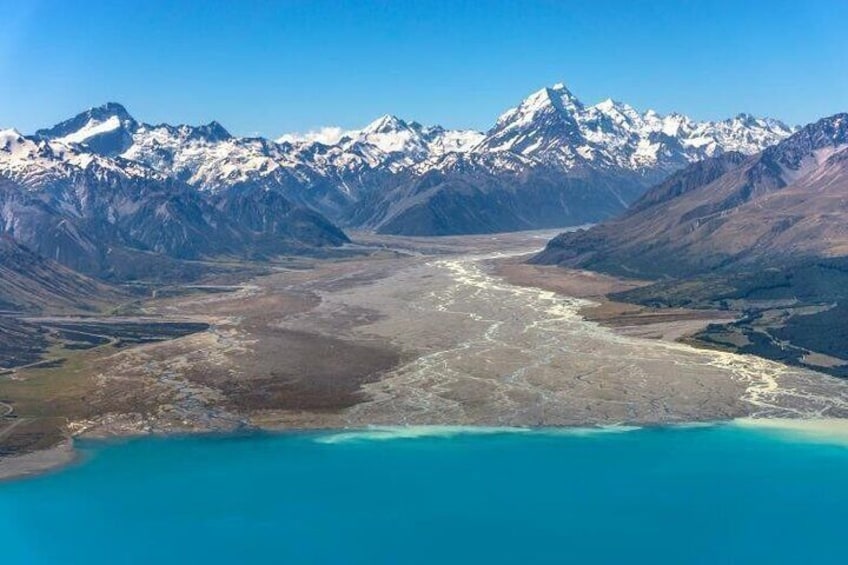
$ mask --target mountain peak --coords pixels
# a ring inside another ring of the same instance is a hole
[[[115,102],[107,102],[97,107],[93,107],[83,113],[89,117],[104,118],[115,116],[122,120],[133,120],[133,118],[122,104]]]
[[[20,147],[26,143],[26,141],[22,134],[17,130],[13,128],[8,129],[0,129],[0,152],[11,153],[15,153]]]
[[[486,150],[497,151],[509,150],[521,154],[576,141],[580,134],[575,117],[584,110],[583,104],[561,82],[549,87],[545,87],[531,94],[516,107],[509,110],[499,117],[494,127],[489,132],[480,147]]]
[[[576,98],[567,87],[563,82],[559,82],[546,89],[556,94],[561,97],[565,96],[567,97],[576,99]]]
[[[371,133],[389,133],[409,128],[408,124],[403,120],[391,114],[386,114],[371,122],[361,131],[366,134]]]
[[[618,101],[611,98],[608,98],[590,108],[594,109],[608,116],[612,117],[623,116],[631,120],[637,120],[641,115],[633,107],[623,102]],[[659,117],[653,110],[649,110],[643,114],[647,117],[655,116]]]
[[[525,99],[518,108],[531,111],[537,111],[549,107],[553,107],[559,112],[572,113],[583,108],[582,102],[575,96],[568,89],[563,83],[558,83],[550,87],[546,87],[532,94]]]
[[[583,104],[563,83],[558,83],[547,89],[550,97],[557,102],[568,108],[575,107],[582,108]]]
[[[38,130],[35,135],[38,138],[57,141],[70,144],[84,144],[89,146],[91,150],[99,154],[113,156],[121,153],[131,142],[131,135],[138,127],[138,123],[121,104],[114,102],[108,102],[103,105],[91,108],[68,120],[62,122],[51,128]]]
[[[21,133],[17,129],[13,128],[5,129],[0,128],[0,145],[6,140],[12,139],[15,140],[19,139],[23,137]]]
[[[207,124],[193,128],[196,132],[198,134],[208,141],[223,141],[233,138],[229,131],[222,126],[219,122],[213,120]]]
[[[583,110],[584,106],[581,101],[572,94],[563,83],[558,83],[550,87],[545,87],[529,95],[516,107],[509,110],[500,116],[496,124],[495,128],[523,126],[536,120],[540,116],[552,116],[573,122],[573,115]]]
[[[611,98],[607,98],[594,106],[597,108],[603,110],[609,110],[614,108],[620,104]]]

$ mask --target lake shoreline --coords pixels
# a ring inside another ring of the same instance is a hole
[[[741,417],[725,420],[708,420],[685,422],[662,422],[634,425],[627,424],[523,427],[451,425],[395,426],[372,426],[349,428],[326,427],[279,429],[260,428],[229,432],[211,432],[139,434],[103,437],[83,437],[76,443],[105,446],[147,439],[250,439],[292,436],[313,436],[324,444],[340,444],[352,441],[378,441],[403,440],[508,434],[535,436],[590,436],[596,434],[623,433],[642,430],[679,430],[715,427],[732,427],[755,431],[805,443],[821,443],[848,447],[848,419],[832,418],[764,418]],[[46,449],[0,459],[0,484],[24,480],[58,472],[85,462],[85,457],[73,440],[68,440],[59,445]]]
[[[152,300],[139,306],[144,315],[179,315],[206,322],[210,329],[167,341],[113,350],[103,346],[64,368],[29,371],[20,379],[4,381],[3,399],[15,407],[18,424],[5,429],[17,436],[0,459],[0,476],[24,476],[74,461],[73,449],[66,438],[89,439],[366,429],[370,426],[415,425],[576,429],[614,425],[667,426],[731,420],[747,416],[771,417],[848,416],[848,385],[753,357],[695,349],[684,337],[728,313],[675,309],[654,310],[608,301],[606,295],[643,284],[588,272],[527,265],[522,261],[545,237],[532,233],[427,241],[387,239],[388,249],[423,249],[421,254],[393,252],[344,262],[316,263],[312,269],[272,274],[251,280],[235,293],[182,296]],[[37,444],[31,438],[46,429],[51,435]],[[37,384],[52,395],[30,395]],[[63,410],[47,419],[41,415],[57,406]]]
[[[60,471],[81,461],[81,454],[74,448],[73,440],[67,440],[55,446],[46,449],[0,458],[0,484],[10,481],[24,479]]]

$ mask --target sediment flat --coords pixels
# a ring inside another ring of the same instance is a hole
[[[51,448],[0,458],[0,482],[14,478],[42,473],[62,467],[71,463],[77,458],[70,441],[65,441]]]
[[[143,302],[135,317],[147,321],[161,319],[203,330],[166,340],[117,348],[112,343],[68,354],[61,365],[23,369],[0,381],[0,399],[15,410],[0,422],[5,457],[37,450],[72,438],[265,429],[365,427],[371,425],[578,426],[621,424],[648,425],[754,417],[848,417],[848,382],[755,357],[694,348],[679,339],[727,313],[645,310],[604,300],[605,294],[640,284],[594,274],[523,265],[517,258],[541,248],[552,231],[484,236],[437,238],[394,238],[355,233],[359,253],[348,259],[318,261],[249,280],[217,293],[189,292]],[[27,425],[8,430],[16,418],[26,419]]]

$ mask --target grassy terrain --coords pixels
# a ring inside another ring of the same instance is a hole
[[[94,408],[93,395],[100,393],[96,378],[97,371],[95,363],[110,351],[141,344],[164,341],[206,330],[208,324],[181,322],[136,322],[123,319],[90,321],[80,319],[46,322],[42,326],[28,325],[38,329],[43,340],[36,348],[31,348],[32,355],[26,358],[17,353],[19,362],[16,369],[7,370],[0,380],[0,402],[2,406],[11,408],[11,412],[0,418],[0,456],[27,452],[52,446],[65,438],[67,421],[85,419],[103,411],[101,398],[99,408]],[[116,398],[112,409],[127,408],[120,405],[122,399]],[[132,406],[133,410],[141,410],[143,406]]]
[[[726,274],[720,272],[682,280],[664,280],[651,285],[611,295],[613,299],[658,307],[680,307],[730,310],[743,313],[739,320],[728,324],[713,324],[695,337],[701,343],[737,352],[754,354],[794,365],[807,367],[841,377],[848,377],[848,258],[834,258]]]
[[[78,352],[68,354],[60,346],[56,346],[47,353],[63,360],[60,366],[34,367],[25,370],[23,378],[5,378],[0,381],[0,401],[12,407],[13,413],[0,420],[0,456],[33,451],[54,446],[66,437],[65,426],[69,418],[86,417],[86,399],[95,385],[90,371],[86,371],[86,354]]]

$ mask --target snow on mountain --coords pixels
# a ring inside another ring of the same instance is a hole
[[[407,122],[397,117],[386,114],[359,130],[347,130],[337,127],[327,127],[302,134],[295,133],[282,135],[276,142],[296,144],[317,142],[326,145],[338,145],[347,149],[362,143],[372,145],[384,154],[397,153],[405,153],[414,160],[450,152],[462,152],[469,151],[485,137],[483,133],[472,130],[448,130],[440,126],[426,127],[416,122]]]
[[[103,178],[108,175],[114,175],[125,178],[148,178],[160,180],[166,178],[138,162],[111,159],[93,153],[80,146],[63,142],[27,137],[12,129],[0,131],[0,177],[15,181],[30,190],[38,190],[55,182],[65,180],[84,173],[93,175],[94,178]]]
[[[720,122],[698,122],[680,114],[660,115],[652,111],[640,112],[626,104],[609,99],[591,106],[583,104],[563,83],[537,91],[499,117],[494,127],[486,133],[431,127],[386,114],[359,130],[328,128],[302,135],[288,134],[275,141],[232,136],[216,122],[203,126],[149,125],[135,121],[120,104],[111,103],[94,108],[48,130],[40,130],[36,136],[68,145],[84,144],[100,155],[120,155],[206,191],[216,192],[248,183],[287,187],[286,193],[314,206],[316,197],[294,193],[319,188],[320,197],[339,203],[360,198],[369,188],[363,179],[373,182],[373,177],[423,173],[432,168],[446,171],[460,163],[494,169],[502,162],[505,171],[541,165],[567,171],[594,170],[636,175],[648,184],[692,162],[727,151],[754,153],[786,137],[793,130],[776,120],[755,118],[745,114]],[[452,157],[456,154],[480,155],[505,152],[522,157],[490,159]]]
[[[641,113],[629,105],[608,99],[593,106],[584,105],[562,83],[533,93],[518,106],[505,112],[475,150],[513,152],[570,170],[586,167],[597,169],[615,168],[653,176],[668,173],[692,162],[727,151],[739,151],[751,155],[791,134],[793,129],[776,120],[755,118],[745,114],[719,122],[697,122],[681,114],[660,115],[651,110]]]
[[[438,134],[430,141],[429,145],[431,153],[438,155],[450,153],[467,153],[473,151],[474,147],[486,136],[482,133],[474,130],[447,130],[440,128],[432,128],[440,130]]]
[[[60,152],[66,161],[111,157],[122,166],[134,165],[187,184],[204,193],[219,195],[232,190],[259,189],[277,191],[295,203],[308,206],[337,221],[372,226],[373,218],[360,222],[349,218],[368,218],[368,208],[386,208],[380,199],[405,197],[394,191],[434,172],[447,178],[461,176],[465,185],[518,186],[513,179],[541,168],[546,183],[553,185],[557,176],[601,179],[595,186],[616,182],[645,188],[692,162],[731,150],[753,154],[791,134],[792,129],[776,120],[756,118],[743,114],[720,122],[698,122],[680,114],[660,115],[653,111],[641,112],[626,104],[609,99],[594,105],[585,105],[561,83],[535,92],[501,116],[487,133],[423,125],[387,114],[356,131],[334,127],[301,134],[287,134],[274,141],[262,138],[233,136],[217,122],[201,126],[138,123],[120,104],[111,103],[91,109],[52,128],[40,131],[26,143],[18,141],[19,134],[5,133],[0,142],[17,152]],[[609,201],[624,205],[612,186]],[[572,185],[569,199],[576,194]]]
[[[392,158],[372,144],[325,145],[318,142],[276,142],[262,138],[232,136],[216,123],[205,126],[139,125],[132,135],[132,143],[121,157],[142,163],[205,192],[217,194],[236,188],[259,188],[278,191],[293,201],[310,206],[324,213],[334,213],[352,199],[358,198],[358,182],[371,170],[382,166],[389,167]]]
[[[574,143],[580,139],[579,127],[574,117],[583,112],[583,105],[560,83],[551,88],[544,88],[532,94],[518,106],[507,111],[500,116],[495,125],[474,149],[480,151],[509,151],[529,156],[542,154],[552,150],[572,153]]]
[[[717,271],[742,265],[777,266],[823,257],[844,256],[848,247],[848,232],[845,228],[848,201],[844,197],[848,179],[848,113],[834,115],[805,126],[778,143],[751,157],[735,152],[726,152],[690,165],[649,190],[623,214],[585,231],[562,234],[550,242],[544,252],[535,258],[534,262],[617,272],[648,278],[670,275],[677,277]],[[715,125],[715,135],[741,144],[756,143],[763,131],[775,127],[767,121],[742,115]]]
[[[773,145],[792,134],[796,129],[789,127],[780,121],[768,118],[756,118],[747,114],[740,114],[733,118],[717,122],[704,122],[696,125],[684,141],[687,146],[706,147],[708,156],[713,156],[719,151],[736,151],[746,154],[756,153],[769,146]]]
[[[298,253],[318,247],[340,245],[348,241],[344,233],[321,215],[295,203],[276,192],[268,192],[255,185],[221,195],[204,193],[169,172],[179,170],[170,164],[156,169],[142,160],[113,155],[115,138],[97,146],[104,154],[94,152],[88,140],[102,141],[107,128],[89,125],[108,123],[111,118],[86,115],[74,120],[81,128],[54,128],[55,141],[43,131],[29,138],[12,129],[0,131],[0,234],[7,234],[32,250],[76,270],[100,276],[144,276],[160,255],[176,259],[188,259],[225,254],[252,256]],[[147,126],[132,122],[132,130],[121,133],[129,136],[130,150],[140,152],[161,142],[178,146],[174,153],[152,151],[149,160],[193,157],[192,149],[208,146],[224,152],[233,139],[218,123],[197,127]],[[228,155],[219,157],[224,165],[216,171],[242,177],[253,169],[253,163],[239,161]],[[197,161],[205,166],[214,164],[208,151],[200,151]],[[70,139],[83,139],[93,129],[97,131],[84,143],[66,142]],[[257,145],[275,143],[264,140],[251,140]],[[135,136],[149,145],[135,145]],[[280,167],[268,158],[264,162]]]
[[[121,156],[127,159],[141,162],[157,170],[204,190],[214,191],[220,188],[243,182],[267,174],[281,166],[274,156],[275,143],[262,139],[234,138],[217,121],[207,125],[195,127],[183,125],[177,126],[140,124],[132,135],[132,144]]]
[[[137,128],[137,123],[122,105],[112,102],[88,110],[51,128],[39,130],[35,133],[36,138],[52,140],[67,144],[85,144],[93,151],[102,155],[114,156],[125,150],[131,142],[131,133]]]
[[[508,152],[528,159],[528,166],[539,163],[566,171],[583,169],[624,171],[643,176],[663,176],[692,162],[729,150],[752,154],[787,137],[793,130],[777,120],[757,118],[744,114],[719,122],[698,122],[680,114],[660,115],[650,110],[642,113],[628,105],[609,99],[591,106],[584,104],[561,83],[531,94],[517,106],[503,113],[488,133],[465,130],[448,130],[439,126],[427,127],[386,114],[359,130],[327,128],[302,135],[288,134],[275,141],[232,136],[216,122],[203,126],[150,125],[137,122],[120,104],[111,103],[89,110],[50,129],[37,131],[36,137],[67,145],[82,144],[97,154],[122,157],[139,162],[204,190],[217,191],[232,186],[281,176],[308,184],[378,170],[393,174],[444,166],[457,158],[443,158],[454,153],[478,154]],[[500,159],[512,170],[516,159]],[[351,186],[341,186],[340,190],[352,191]]]
[[[12,128],[0,130],[0,150],[8,155],[8,159],[26,159],[29,153],[27,145],[27,141],[20,132],[15,129]]]
[[[117,116],[110,116],[101,122],[95,119],[89,120],[83,127],[66,136],[57,138],[57,141],[65,143],[83,143],[87,140],[93,137],[114,131],[121,127],[121,122]]]
[[[396,171],[409,167],[428,159],[453,152],[468,152],[484,137],[482,133],[470,130],[447,130],[439,126],[426,127],[416,122],[408,122],[391,115],[384,115],[360,130],[346,133],[337,144],[346,151],[354,151],[364,146],[375,147],[382,155],[377,158],[375,165],[385,165]]]
[[[343,132],[337,143],[326,144],[311,138],[285,135],[275,142],[264,138],[234,137],[216,122],[203,126],[150,125],[133,121],[128,144],[120,157],[140,163],[195,187],[202,192],[219,193],[235,187],[257,186],[277,190],[296,202],[308,205],[331,216],[338,216],[344,207],[360,199],[367,190],[388,178],[403,174],[414,165],[434,156],[457,151],[467,151],[483,137],[479,132],[445,130],[440,127],[427,127],[389,115],[382,117],[360,130]]]

